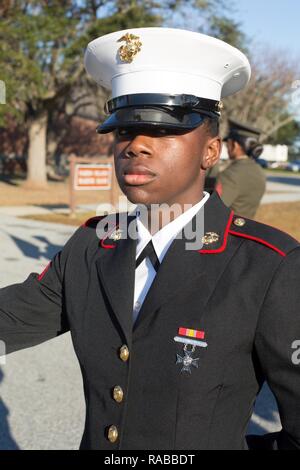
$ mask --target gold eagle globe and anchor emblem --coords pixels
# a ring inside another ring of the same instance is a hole
[[[121,46],[118,50],[119,55],[120,59],[124,62],[131,63],[136,55],[140,52],[142,46],[142,42],[140,41],[140,37],[130,33],[127,33],[119,39],[118,42],[123,42],[125,40],[126,44]]]
[[[208,232],[202,237],[202,241],[203,245],[208,245],[217,242],[219,239],[219,235],[217,233],[213,232]]]
[[[117,230],[114,230],[111,234],[109,238],[115,241],[117,241],[121,239],[122,239],[123,230],[119,229],[115,229]]]

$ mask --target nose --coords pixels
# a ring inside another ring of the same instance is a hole
[[[151,156],[152,152],[151,137],[144,135],[140,134],[134,136],[128,145],[125,151],[125,156],[129,158],[132,158],[142,156]]]

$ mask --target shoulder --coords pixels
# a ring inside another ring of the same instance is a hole
[[[119,239],[120,234],[124,232],[125,229],[126,233],[131,222],[135,220],[136,216],[133,214],[126,212],[120,212],[118,213],[113,213],[101,216],[92,217],[85,222],[80,228],[82,235],[85,239],[95,239],[95,237],[99,241],[109,238],[110,239]]]
[[[93,237],[96,235],[98,239],[103,238],[99,235],[108,235],[112,232],[117,228],[120,222],[122,215],[125,216],[129,214],[117,213],[113,213],[107,215],[97,216],[90,218],[82,224],[80,228],[83,236],[87,237],[88,236]]]
[[[99,241],[104,237],[112,233],[117,226],[119,222],[119,218],[120,214],[116,213],[117,214],[112,214],[92,217],[86,220],[74,233],[70,239],[64,247],[64,251],[68,252],[71,251],[72,253],[78,251],[78,249],[84,249],[92,245],[98,245]]]
[[[227,168],[218,173],[217,180],[222,183],[226,181],[226,182],[230,181],[233,182],[237,182],[239,177],[239,169],[238,169],[236,164],[231,164],[233,163],[229,164]]]
[[[253,158],[249,159],[250,162],[248,166],[252,168],[253,168],[253,170],[259,177],[264,179],[265,181],[266,179],[266,174],[262,167],[261,167],[259,163],[257,163]]]
[[[253,164],[256,168],[256,164],[248,158],[248,159],[235,160],[230,162],[226,167],[224,170],[219,173],[220,177],[228,178],[230,177],[232,178],[239,177],[243,174],[248,172],[249,168],[253,169]]]
[[[106,216],[102,215],[103,216],[95,216],[88,219],[82,224],[80,228],[82,229],[95,230],[99,222],[100,222],[104,220]]]
[[[262,245],[276,253],[280,256],[284,257],[296,248],[300,248],[300,242],[295,239],[286,233],[276,228],[256,221],[235,215],[229,228],[229,233],[231,236],[243,238],[253,243],[257,243]]]
[[[118,213],[113,213],[100,216],[96,216],[88,219],[82,224],[81,229],[86,229],[90,231],[96,230],[99,225],[104,226],[108,228],[114,228],[121,223],[123,224],[136,217],[127,212],[116,212]]]
[[[249,157],[248,159],[238,161],[236,166],[238,167],[238,171],[243,174],[248,178],[249,178],[249,172],[251,172],[251,178],[257,178],[261,179],[266,180],[266,175],[264,171],[261,167],[254,159]]]

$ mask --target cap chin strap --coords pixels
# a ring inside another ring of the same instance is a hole
[[[216,117],[220,117],[221,103],[220,101],[196,97],[198,96],[184,94],[174,95],[150,93],[141,93],[137,94],[125,95],[111,99],[105,105],[105,113],[110,114],[122,108],[137,107],[165,107],[169,109],[178,108],[188,111],[186,112],[192,111],[201,113],[202,112],[209,114]]]

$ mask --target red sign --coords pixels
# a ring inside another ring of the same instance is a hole
[[[108,163],[109,164],[79,164],[75,165],[74,190],[107,190],[111,189],[112,173],[112,165]]]

